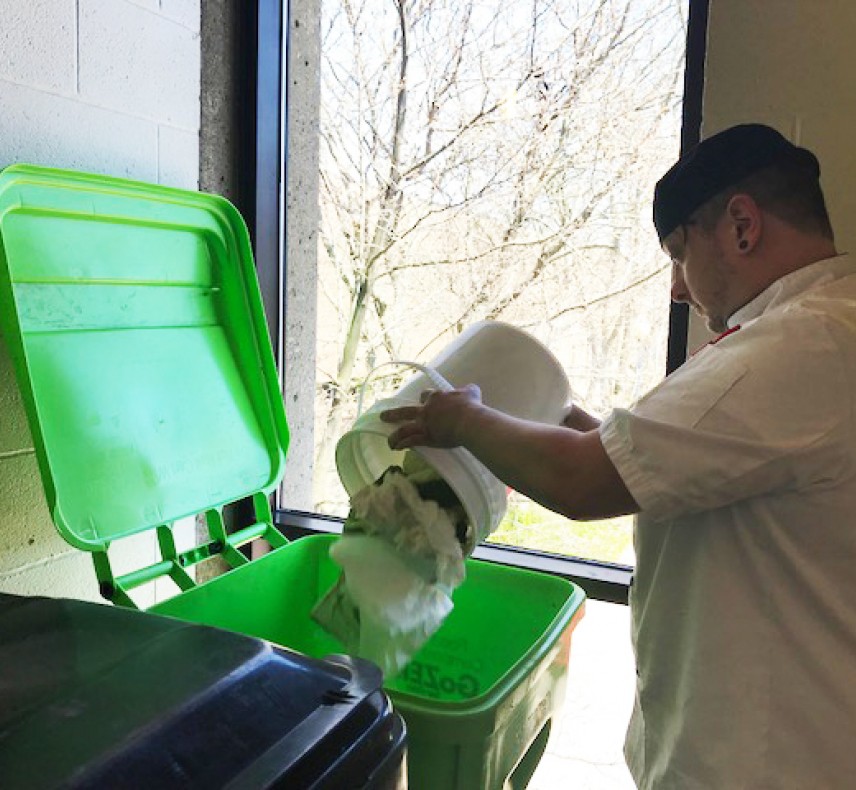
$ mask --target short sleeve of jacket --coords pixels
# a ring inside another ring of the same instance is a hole
[[[729,505],[750,497],[798,490],[826,483],[840,475],[849,455],[843,449],[851,437],[851,399],[845,365],[849,364],[821,318],[799,309],[773,320],[758,321],[698,353],[629,410],[616,409],[603,422],[600,429],[603,446],[642,511],[654,519],[670,518]]]

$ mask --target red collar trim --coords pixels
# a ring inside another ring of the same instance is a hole
[[[712,340],[710,341],[708,345],[713,345],[719,342],[723,339],[729,335],[734,333],[740,329],[741,329],[741,325],[739,324],[725,331]]]
[[[728,329],[717,336],[704,345],[696,349],[690,356],[694,356],[709,345],[715,345],[726,337],[736,332],[741,329],[741,325],[739,324]]]

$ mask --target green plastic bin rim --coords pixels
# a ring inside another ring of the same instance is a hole
[[[101,175],[17,163],[0,171],[0,329],[17,377],[51,514],[60,534],[75,547],[102,552],[113,541],[274,488],[282,478],[288,441],[286,418],[246,226],[235,206],[219,196]]]
[[[463,721],[473,721],[473,716],[481,712],[493,718],[497,708],[506,698],[515,694],[524,697],[526,684],[537,681],[536,670],[551,671],[544,665],[558,660],[563,647],[560,643],[563,638],[568,639],[583,615],[586,596],[581,588],[568,580],[531,570],[493,564],[484,560],[468,559],[468,565],[488,565],[504,576],[548,582],[555,590],[562,589],[565,599],[538,636],[530,644],[528,650],[490,685],[471,697],[458,700],[434,696],[409,689],[401,676],[406,675],[412,664],[405,667],[386,687],[396,705],[404,705],[409,712],[431,715],[441,711],[446,721],[457,716]]]

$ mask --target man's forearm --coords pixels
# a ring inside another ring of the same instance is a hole
[[[637,512],[638,507],[606,453],[596,430],[580,431],[559,426],[550,426],[519,420],[480,404],[470,411],[460,437],[462,446],[467,448],[507,485],[547,507],[574,519],[583,520],[603,518]]]

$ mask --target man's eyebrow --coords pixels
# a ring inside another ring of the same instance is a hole
[[[672,259],[679,258],[684,253],[686,245],[686,238],[685,233],[680,236],[672,236],[668,242],[664,242],[662,246],[663,251]]]

